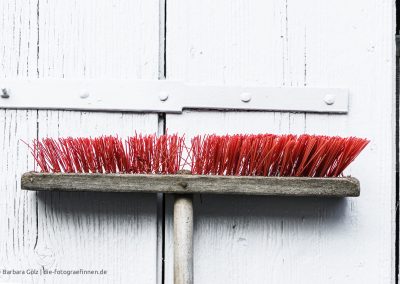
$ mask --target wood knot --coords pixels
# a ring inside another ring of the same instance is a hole
[[[178,185],[185,189],[186,189],[188,185],[187,182],[179,182]]]

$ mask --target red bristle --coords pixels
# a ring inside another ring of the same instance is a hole
[[[59,138],[58,141],[59,146],[61,150],[62,156],[62,163],[64,168],[64,172],[70,173],[74,172],[73,167],[72,161],[71,160],[70,151],[65,139],[61,138]]]
[[[359,154],[367,145],[369,141],[365,139],[361,139],[353,137],[351,137],[346,139],[345,143],[344,150],[338,160],[338,164],[334,173],[333,176],[337,176],[341,175],[344,170]]]
[[[193,174],[213,175],[282,176],[336,177],[343,174],[343,170],[351,163],[368,144],[369,140],[352,137],[346,138],[310,135],[305,134],[301,136],[264,134],[252,135],[205,135],[192,138],[190,147],[186,146],[184,136],[172,135],[162,135],[158,137],[153,134],[144,136],[136,134],[123,141],[120,137],[106,136],[94,138],[67,138],[34,140],[30,149],[35,161],[42,172],[91,173],[140,173],[175,174],[180,170],[188,166]]]
[[[203,137],[199,136],[193,138],[191,148],[191,163],[192,173],[197,174],[255,175],[284,176],[312,176],[319,177],[340,175],[368,143],[366,139],[352,138],[346,138],[306,135],[297,136],[293,135],[239,135],[225,136],[207,135]]]
[[[32,146],[33,152],[30,153],[32,153],[34,158],[37,163],[37,164],[41,169],[42,172],[50,172],[49,168],[47,167],[47,163],[43,153],[41,144],[37,139],[33,140],[33,144]]]
[[[96,171],[98,173],[103,173],[104,171],[104,159],[103,152],[104,154],[103,146],[101,138],[94,138],[92,141],[93,150],[95,155],[95,159]]]
[[[201,147],[201,137],[199,136],[195,136],[197,137],[192,138],[191,142],[191,146],[190,148],[192,156],[191,157],[191,173],[194,174],[200,174],[199,164],[202,161],[199,159]]]
[[[127,151],[128,155],[127,156],[129,159],[130,170],[129,172],[133,173],[137,173],[137,164],[136,147],[134,147],[138,144],[134,142],[137,141],[137,136],[133,137],[130,137],[126,142]]]
[[[97,168],[98,168],[96,161],[97,162],[95,155],[93,144],[93,140],[89,138],[85,138],[84,140],[83,138],[83,146],[86,153],[86,157],[88,165],[90,172],[95,173],[97,172]]]
[[[60,172],[61,170],[59,164],[59,157],[57,149],[54,144],[54,140],[50,138],[46,138],[42,140],[42,144],[44,145],[43,150],[42,150],[50,166],[50,170],[53,172]]]

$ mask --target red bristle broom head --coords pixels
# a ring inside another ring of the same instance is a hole
[[[366,139],[351,137],[347,138],[312,135],[279,135],[269,134],[247,135],[211,135],[197,136],[191,139],[191,148],[186,146],[184,136],[175,135],[136,135],[124,140],[116,136],[105,136],[94,138],[44,138],[40,140],[34,140],[30,148],[36,163],[42,172],[91,173],[164,174],[174,174],[183,169],[189,169],[192,174],[207,175],[277,176],[328,177],[335,177],[343,175],[343,171],[359,154],[370,142]]]
[[[256,135],[229,135],[221,136],[213,135],[197,136],[192,139],[191,154],[191,168],[192,174],[200,174],[258,176],[335,177],[342,175],[343,171],[370,142],[366,139],[351,137],[347,138],[311,135],[285,135],[260,134]]]

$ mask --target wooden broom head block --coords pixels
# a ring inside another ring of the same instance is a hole
[[[115,192],[160,193],[169,193],[184,194],[190,193],[213,194],[232,194],[278,196],[303,196],[326,197],[355,197],[360,195],[360,185],[358,179],[351,177],[327,178],[293,177],[222,176],[208,175],[189,175],[185,174],[175,175],[143,174],[125,174],[63,173],[45,173],[29,172],[22,175],[21,182],[21,188],[27,190],[50,191],[72,191]]]

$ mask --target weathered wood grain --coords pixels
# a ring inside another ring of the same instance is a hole
[[[359,196],[360,192],[360,186],[358,180],[352,177],[328,178],[282,177],[257,177],[235,176],[212,176],[190,175],[159,175],[127,174],[76,174],[54,173],[43,173],[29,172],[22,175],[21,180],[21,187],[28,190],[49,191],[88,191],[111,192],[139,192],[162,193],[188,193],[221,194],[264,195],[289,196],[329,196],[334,197]]]
[[[37,131],[36,121],[38,112],[34,110],[13,110],[5,109],[0,111],[0,246],[0,263],[1,269],[37,268],[41,267],[36,263],[42,258],[46,258],[45,254],[40,254],[35,250],[38,238],[37,215],[38,204],[36,194],[26,194],[20,190],[20,175],[30,169],[33,160],[22,141],[29,141],[36,137]],[[37,49],[36,42],[38,37],[36,9],[37,0],[9,1],[0,1],[0,12],[3,18],[0,22],[1,36],[0,44],[1,50],[0,78],[23,78],[36,75],[37,63]],[[0,272],[0,283],[20,282],[36,282],[34,275],[11,275]]]
[[[33,159],[27,150],[25,145],[20,139],[27,141],[34,138],[36,134],[36,122],[37,112],[29,110],[0,110],[0,193],[1,197],[0,202],[0,264],[3,269],[32,267],[33,268],[39,267],[34,264],[42,257],[35,250],[38,238],[37,219],[37,213],[38,205],[35,194],[20,191],[20,175],[30,169]],[[19,282],[23,282],[15,280],[22,276],[0,273],[0,283]],[[25,282],[34,282],[34,275],[24,275]]]

